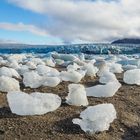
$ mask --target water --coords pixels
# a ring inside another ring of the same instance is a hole
[[[5,53],[8,54],[12,54],[19,53],[17,54],[24,53],[42,53],[46,53],[44,54],[55,51],[59,53],[69,53],[73,54],[77,53],[94,54],[133,54],[140,53],[140,44],[137,45],[133,44],[91,44],[67,45],[54,46],[40,45],[2,45],[1,43],[0,48],[0,52],[1,54]]]

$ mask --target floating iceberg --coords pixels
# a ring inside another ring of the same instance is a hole
[[[18,115],[40,115],[45,114],[49,112],[51,112],[55,110],[59,107],[60,107],[61,103],[61,98],[57,95],[49,93],[39,93],[37,92],[29,94],[22,92],[9,92],[7,95],[8,103],[10,108],[12,112]]]
[[[0,79],[0,91],[4,92],[15,91],[19,91],[20,89],[19,83],[16,79],[9,77],[5,76],[1,76]]]
[[[110,125],[110,123],[112,123],[116,117],[116,111],[113,105],[111,104],[98,104],[100,105],[92,106],[88,107],[87,109],[82,112],[81,111],[80,118],[82,119],[78,119],[78,118],[72,120],[73,123],[76,124],[80,125],[81,129],[85,132],[90,132],[88,133],[95,134],[93,133],[104,131],[109,129]]]
[[[114,82],[110,82],[105,85],[99,85],[87,88],[86,87],[87,96],[100,97],[112,97],[118,90],[121,86],[121,84],[117,81],[112,81]]]
[[[88,104],[88,102],[85,89],[83,85],[77,84],[70,84],[68,87],[69,91],[68,96],[66,98],[66,102],[71,105],[80,106],[87,106]]]
[[[140,69],[135,69],[133,70],[129,70],[124,73],[123,81],[128,84],[133,84],[140,85]]]

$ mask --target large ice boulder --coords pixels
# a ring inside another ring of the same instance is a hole
[[[17,71],[14,69],[13,68],[1,67],[0,70],[0,76],[5,76],[10,77],[21,78]]]
[[[29,72],[24,73],[23,78],[23,82],[26,87],[35,88],[37,88],[41,86],[43,81],[43,77],[38,74],[37,72],[33,71]]]
[[[87,106],[88,104],[88,102],[85,89],[83,85],[79,84],[70,84],[68,87],[69,91],[68,96],[66,98],[66,102],[71,105],[80,106]]]
[[[103,76],[102,74],[100,78],[99,77],[99,82],[105,84],[109,82],[117,81],[117,79],[114,73],[109,72],[105,72],[104,74],[103,72]]]
[[[59,77],[44,77],[43,84],[41,85],[51,87],[56,87],[61,81]]]
[[[86,88],[87,96],[100,97],[112,97],[118,90],[121,86],[121,84],[117,81],[112,81],[114,82],[110,82],[105,85],[98,85],[91,87]]]
[[[82,119],[78,119],[78,118],[72,120],[72,121],[74,124],[78,124],[84,132],[87,132],[93,134],[97,132],[99,132],[104,131],[109,129],[110,125],[110,123],[112,123],[116,117],[116,111],[113,105],[111,104],[98,104],[100,105],[93,106],[89,106],[87,109],[82,112],[81,111],[80,118]]]
[[[80,73],[76,71],[62,71],[60,74],[61,79],[64,81],[68,81],[76,83],[80,82],[83,77],[84,76]]]
[[[0,76],[0,91],[4,92],[15,91],[19,91],[20,89],[19,82],[15,79],[10,77],[4,76]]]
[[[29,94],[22,92],[9,92],[7,95],[8,103],[10,108],[12,112],[18,115],[40,115],[45,114],[49,112],[51,112],[55,110],[59,107],[60,107],[61,103],[61,98],[57,95],[50,93],[39,93],[37,92]]]
[[[140,69],[135,69],[133,70],[129,70],[124,73],[123,81],[128,84],[133,84],[140,85]]]

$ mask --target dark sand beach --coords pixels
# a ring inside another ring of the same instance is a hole
[[[35,92],[39,91],[45,93],[45,92],[49,93],[51,92],[57,94],[61,97],[63,101],[61,107],[56,110],[56,111],[48,113],[44,115],[38,116],[19,116],[11,113],[6,100],[6,93],[0,93],[0,107],[1,105],[0,112],[0,140],[11,140],[15,139],[26,140],[122,140],[140,140],[140,86],[132,85],[127,85],[123,82],[122,78],[122,74],[117,74],[118,79],[122,85],[118,92],[112,97],[108,98],[98,98],[90,97],[88,98],[89,102],[89,106],[91,106],[103,103],[111,103],[114,105],[117,112],[117,118],[111,125],[109,130],[93,135],[84,133],[79,126],[72,123],[72,119],[79,117],[80,112],[84,110],[87,107],[80,107],[70,106],[65,103],[65,98],[68,92],[68,86],[69,82],[63,82],[54,88],[42,87],[35,89],[25,88],[21,82],[21,90],[28,93]],[[98,84],[98,78],[93,78],[87,77],[80,82],[88,87]]]

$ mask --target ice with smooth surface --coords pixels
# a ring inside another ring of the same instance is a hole
[[[59,77],[44,77],[43,84],[43,86],[54,87],[56,87],[61,81]]]
[[[76,71],[62,71],[60,74],[61,79],[64,81],[68,81],[76,83],[80,82],[83,77],[84,76],[80,73]]]
[[[99,79],[99,82],[105,84],[109,82],[117,81],[117,79],[114,73],[109,72],[105,72]]]
[[[114,82],[110,82],[105,85],[98,85],[91,87],[86,88],[87,96],[100,97],[112,97],[118,90],[121,86],[121,84],[117,81],[112,81]]]
[[[90,106],[82,112],[81,111],[80,118],[82,119],[77,118],[72,120],[72,121],[74,124],[78,124],[84,132],[88,132],[92,134],[96,133],[97,132],[101,132],[109,129],[110,125],[110,123],[112,123],[116,117],[116,111],[113,105],[111,104],[101,104],[94,106]]]
[[[68,87],[69,91],[68,96],[66,98],[66,102],[71,105],[80,106],[87,106],[88,104],[88,102],[86,94],[85,87],[83,85],[79,84],[70,84]]]
[[[19,82],[15,79],[10,77],[4,76],[0,76],[0,91],[4,92],[15,91],[19,91],[20,89]]]
[[[23,78],[23,82],[26,87],[35,88],[37,88],[41,86],[43,81],[43,77],[40,76],[37,72],[33,71],[29,72],[24,73]]]
[[[133,70],[129,70],[124,73],[123,81],[128,84],[133,84],[140,85],[140,69],[135,69]]]
[[[37,92],[29,94],[22,92],[9,92],[7,95],[8,103],[12,112],[18,115],[24,115],[22,116],[29,115],[40,115],[45,114],[49,112],[51,112],[55,110],[60,107],[61,103],[61,98],[57,95],[50,93],[41,93]]]
[[[109,67],[110,72],[115,73],[122,73],[123,72],[122,65],[117,63],[111,63],[110,62]]]

